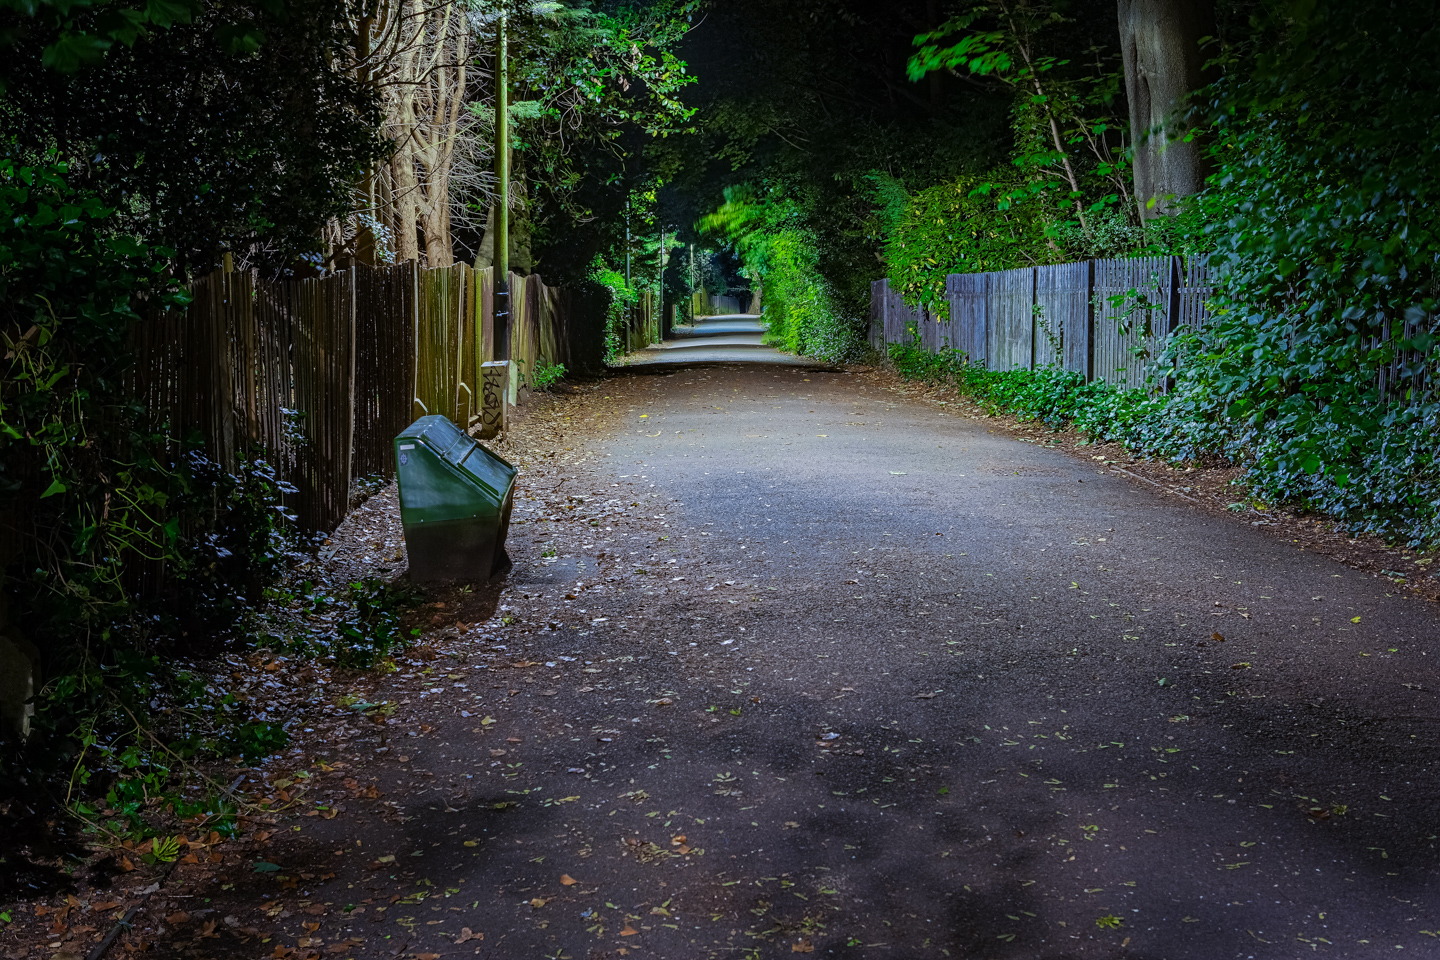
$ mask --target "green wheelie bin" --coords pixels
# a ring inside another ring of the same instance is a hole
[[[454,580],[485,582],[509,563],[504,544],[511,515],[517,471],[510,463],[479,444],[443,415],[430,415],[418,419],[394,439],[401,512],[411,577],[417,581]]]

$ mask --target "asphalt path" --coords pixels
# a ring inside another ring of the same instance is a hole
[[[1389,582],[1344,568],[1245,525],[1160,496],[1085,461],[838,371],[749,365],[623,373],[559,413],[571,462],[529,470],[510,543],[516,566],[485,630],[456,634],[457,677],[404,702],[439,734],[412,741],[400,768],[381,777],[403,814],[366,834],[365,849],[393,856],[368,883],[428,884],[434,904],[409,907],[409,940],[384,949],[504,957],[769,957],[1196,958],[1437,956],[1437,631],[1433,607],[1388,593]],[[309,821],[320,844],[347,840],[345,820]],[[407,783],[433,791],[400,800]]]
[[[698,318],[693,324],[674,327],[670,338],[625,357],[625,366],[640,367],[662,364],[694,366],[700,364],[733,363],[814,366],[814,361],[784,353],[762,341],[767,327],[760,315],[735,314]]]

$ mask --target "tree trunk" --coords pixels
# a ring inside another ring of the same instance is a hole
[[[1142,220],[1173,212],[1171,198],[1192,195],[1204,185],[1203,151],[1197,141],[1185,139],[1189,128],[1184,116],[1191,93],[1203,86],[1201,39],[1214,33],[1213,0],[1118,0],[1118,19],[1134,154],[1133,168],[1136,198]]]

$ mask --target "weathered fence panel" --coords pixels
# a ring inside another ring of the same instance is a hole
[[[1128,388],[1143,387],[1170,330],[1174,301],[1174,271],[1171,257],[1095,260],[1094,377],[1108,383]]]
[[[954,349],[964,352],[973,363],[988,363],[990,355],[988,348],[989,337],[988,318],[988,287],[990,274],[978,273],[947,276],[947,288],[949,296]]]
[[[1208,256],[1186,258],[1178,268],[1181,285],[1176,294],[1174,320],[1171,326],[1171,332],[1181,326],[1203,329],[1209,317],[1208,302],[1215,291]]]
[[[468,429],[480,414],[477,371],[493,354],[493,272],[463,265],[424,270],[409,262],[385,267],[359,266],[319,279],[261,283],[253,274],[216,272],[191,283],[192,301],[185,309],[162,312],[137,326],[132,336],[134,393],[151,423],[165,430],[177,455],[182,445],[198,450],[231,472],[244,456],[263,456],[296,491],[285,499],[306,531],[333,529],[347,512],[352,477],[393,474],[393,439],[417,414],[441,413]],[[531,386],[538,367],[558,363],[586,365],[583,357],[573,340],[588,330],[571,326],[568,298],[536,277],[511,274],[512,312],[511,357],[519,388]],[[631,339],[647,346],[658,333],[658,318],[648,297],[634,313]]]
[[[990,369],[1001,371],[1033,368],[1035,358],[1034,327],[1034,273],[1029,267],[989,273],[987,304],[988,334],[987,355]]]
[[[412,421],[415,374],[415,323],[419,265],[410,260],[393,268],[360,266],[356,268],[356,372],[353,452],[355,477],[393,475],[395,467],[393,438]]]
[[[415,368],[414,415],[442,414],[466,430],[479,413],[478,386],[475,376],[478,369],[476,333],[477,306],[473,272],[467,264],[457,264],[450,267],[418,271],[417,313],[415,320],[416,363]]]
[[[1036,304],[1037,352],[1036,367],[1055,365],[1090,379],[1092,375],[1091,352],[1091,307],[1092,266],[1087,262],[1036,267]]]
[[[353,269],[330,278],[293,281],[283,284],[290,299],[293,353],[291,375],[294,386],[293,407],[298,413],[301,442],[295,445],[294,470],[289,479],[297,488],[295,509],[305,530],[330,530],[340,523],[349,508],[354,414],[354,381],[355,289]]]
[[[867,340],[872,348],[878,351],[883,351],[885,347],[884,330],[884,314],[886,281],[881,280],[871,282],[871,295],[869,307],[869,320],[867,334]]]
[[[1090,261],[984,273],[948,275],[945,285],[949,320],[908,304],[883,279],[872,284],[871,328],[873,344],[882,351],[888,344],[917,342],[922,349],[934,351],[949,347],[964,353],[969,361],[996,370],[1033,369],[1053,366],[1116,385],[1165,389],[1168,380],[1152,367],[1168,335],[1182,325],[1202,329],[1209,318],[1207,305],[1214,288],[1207,258],[1161,257]]]

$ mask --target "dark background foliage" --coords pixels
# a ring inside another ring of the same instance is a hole
[[[327,219],[350,211],[350,188],[369,163],[385,154],[374,94],[335,67],[335,60],[347,42],[347,5],[339,0],[294,0],[273,6],[237,5],[202,9],[192,21],[149,32],[130,46],[116,45],[98,62],[70,73],[50,69],[41,62],[55,31],[34,23],[4,54],[0,74],[9,91],[0,101],[0,136],[19,159],[33,163],[52,158],[69,163],[72,182],[117,210],[115,228],[172,248],[176,269],[191,276],[214,268],[225,250],[271,274],[293,267],[298,258],[318,253],[320,230]],[[259,50],[234,41],[233,25],[242,20],[264,38]]]

